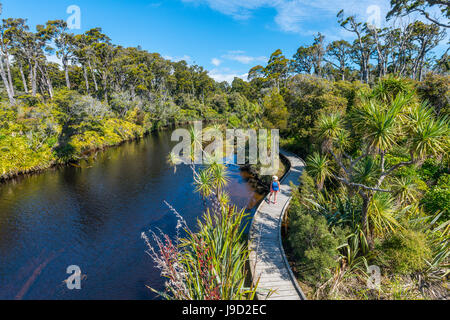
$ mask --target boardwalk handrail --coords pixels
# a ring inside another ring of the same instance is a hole
[[[260,203],[256,211],[250,227],[249,249],[254,256],[255,263],[253,266],[252,255],[250,259],[250,268],[252,275],[252,280],[255,284],[260,278],[266,280],[266,288],[260,288],[267,290],[276,289],[280,286],[284,293],[275,294],[273,299],[292,300],[307,300],[295,277],[291,269],[283,247],[281,234],[282,222],[286,215],[292,196],[292,192],[278,213],[278,208],[269,207],[273,212],[273,217],[277,219],[276,225],[276,229],[270,227],[268,223],[262,222],[261,227],[264,226],[271,230],[269,234],[271,240],[265,245],[276,245],[279,250],[279,256],[272,257],[275,252],[271,252],[272,260],[270,266],[275,266],[275,272],[278,280],[273,280],[279,285],[270,285],[273,276],[264,268],[261,274],[257,274],[259,245],[261,240],[261,235],[254,229],[258,219],[263,220],[260,216],[265,200]],[[293,174],[293,169],[300,174],[304,166],[303,160],[291,153],[282,150],[280,153],[290,162],[290,167],[280,182],[283,183],[286,179],[291,178],[292,173],[297,180],[299,176]],[[301,164],[296,166],[292,162],[292,157]],[[264,298],[261,294],[257,297]],[[284,188],[290,189],[284,184]],[[276,235],[277,240],[272,239]],[[283,278],[282,274],[287,275]],[[254,247],[256,243],[256,252]]]

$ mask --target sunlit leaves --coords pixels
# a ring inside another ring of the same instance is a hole
[[[324,155],[317,153],[315,153],[307,157],[307,170],[310,176],[314,178],[318,189],[322,190],[324,185],[325,179],[329,178],[332,174],[331,161]]]
[[[435,155],[447,153],[449,149],[450,134],[449,125],[447,117],[443,117],[436,119],[433,114],[432,110],[424,104],[412,110],[410,117],[411,125],[410,123],[409,132],[411,136],[411,149],[414,154],[416,154],[419,159],[421,159],[430,154]]]
[[[351,123],[358,131],[362,135],[363,139],[370,149],[376,152],[389,150],[397,144],[397,139],[401,136],[400,117],[402,110],[408,102],[408,99],[400,95],[390,104],[386,105],[376,100],[370,99],[363,102],[360,107],[355,109],[351,117]]]
[[[396,210],[394,201],[389,194],[383,193],[377,193],[373,198],[369,206],[368,217],[369,215],[369,223],[375,235],[382,235],[394,231],[401,226],[397,221],[395,217]]]

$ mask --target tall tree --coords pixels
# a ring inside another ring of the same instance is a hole
[[[265,76],[264,69],[264,67],[260,65],[254,66],[256,67],[251,68],[248,74],[248,80],[252,81],[253,80],[259,78],[261,78]]]
[[[384,77],[387,73],[389,53],[390,47],[390,42],[386,41],[387,28],[381,29],[371,25],[367,25],[368,33],[369,31],[372,36],[374,42],[374,46],[377,57],[378,65],[377,70],[378,68],[378,77],[380,78]]]
[[[99,88],[96,75],[97,71],[97,63],[98,63],[95,50],[97,43],[107,42],[111,40],[103,33],[101,28],[94,28],[89,30],[85,33],[87,45],[85,49],[89,69],[90,69],[94,84],[95,92],[99,92]]]
[[[411,25],[412,33],[412,38],[417,44],[417,50],[416,55],[414,59],[412,70],[412,78],[417,79],[421,81],[423,77],[423,70],[426,56],[430,51],[438,45],[440,41],[444,39],[445,35],[445,31],[440,31],[439,25],[431,24],[428,25],[420,21],[416,21]]]
[[[325,36],[323,35],[320,32],[315,36],[311,51],[312,53],[312,60],[314,68],[314,74],[320,77],[322,76],[322,65],[324,60],[325,52],[324,44]]]
[[[285,57],[280,49],[278,49],[272,54],[269,60],[268,64],[265,69],[266,77],[270,82],[275,84],[275,86],[279,91],[282,81],[286,80],[289,70],[289,65],[290,61]]]
[[[47,21],[45,28],[40,28],[39,33],[47,40],[53,40],[56,46],[56,51],[57,57],[61,59],[63,66],[65,74],[66,85],[68,89],[71,89],[71,85],[69,75],[69,63],[74,55],[74,35],[68,33],[68,27],[66,22],[62,20]]]
[[[389,29],[387,36],[389,42],[393,43],[392,47],[396,49],[390,51],[391,58],[390,59],[392,64],[390,72],[396,75],[401,77],[405,75],[407,71],[408,65],[410,62],[413,48],[412,35],[412,29],[409,24],[401,22],[401,23],[398,27],[394,26]]]
[[[338,21],[342,27],[346,30],[355,34],[356,36],[354,47],[356,51],[354,55],[358,57],[361,71],[361,80],[367,84],[369,80],[369,65],[370,59],[372,52],[372,44],[369,36],[364,34],[365,24],[357,21],[355,16],[344,17],[344,11],[342,10],[337,14]]]
[[[8,39],[11,46],[10,51],[14,58],[14,60],[18,66],[22,82],[24,89],[24,91],[28,93],[28,86],[27,81],[25,77],[24,68],[27,62],[27,57],[24,51],[25,41],[25,33],[28,29],[28,26],[26,26],[26,21],[23,19],[18,19],[8,18],[3,21],[4,27],[4,31],[3,36]]]
[[[109,80],[108,78],[111,72],[110,67],[113,60],[117,51],[116,52],[116,47],[111,44],[108,38],[105,42],[95,43],[94,46],[94,50],[96,58],[99,63],[99,70],[102,76],[104,101],[107,103],[108,101],[108,96]]]
[[[349,62],[351,57],[351,44],[344,40],[336,40],[329,44],[327,48],[327,56],[326,60],[332,64],[332,65],[338,69],[341,74],[341,79],[345,81],[345,73]]]
[[[300,46],[297,50],[297,51],[293,57],[292,66],[293,71],[297,73],[302,73],[311,74],[311,73],[313,69],[313,56],[312,47],[310,47]]]
[[[10,59],[10,51],[12,48],[12,41],[5,36],[5,29],[7,29],[7,24],[4,19],[3,22],[0,26],[0,73],[11,104],[15,104],[15,98],[14,100],[15,93],[12,79]],[[0,15],[2,9],[0,6]],[[6,71],[4,70],[6,65]]]
[[[90,88],[89,84],[88,67],[88,61],[89,57],[88,56],[89,44],[88,37],[84,34],[74,35],[73,42],[73,49],[74,47],[73,53],[72,62],[80,64],[83,70],[83,75],[85,83],[86,93],[89,94]]]
[[[324,45],[324,41],[325,37],[319,32],[315,37],[312,45],[308,47],[302,46],[299,47],[291,62],[291,68],[293,72],[300,73],[305,73],[309,74],[313,71],[315,75],[321,77],[322,75],[323,64],[326,52]]]

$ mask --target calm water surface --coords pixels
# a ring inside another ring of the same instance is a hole
[[[174,235],[176,219],[163,202],[167,201],[182,214],[190,226],[194,227],[201,212],[202,202],[197,194],[193,194],[192,173],[188,167],[179,166],[176,172],[166,164],[166,159],[174,143],[170,142],[169,131],[152,135],[138,142],[128,143],[98,154],[96,159],[85,161],[78,167],[71,166],[47,171],[43,174],[26,177],[0,185],[0,299],[156,299],[155,295],[144,286],[149,285],[160,290],[163,283],[149,256],[145,254],[146,246],[140,237],[142,232],[158,228],[169,234]],[[234,203],[241,207],[253,207],[261,197],[249,185],[244,174],[235,167],[231,167],[231,181],[228,191]],[[84,276],[81,290],[68,290],[64,282],[68,277],[66,270],[69,265],[79,265]]]

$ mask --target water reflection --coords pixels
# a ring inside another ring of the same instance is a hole
[[[193,193],[192,173],[188,167],[179,167],[175,173],[165,161],[173,145],[169,133],[160,133],[148,137],[141,141],[127,144],[98,154],[94,160],[85,161],[78,166],[72,166],[48,171],[43,174],[23,178],[0,185],[0,299],[22,298],[27,299],[154,299],[155,295],[145,288],[146,284],[160,289],[162,282],[150,259],[144,252],[146,248],[140,237],[141,232],[157,227],[172,235],[175,229],[176,219],[163,202],[165,200],[182,213],[189,225],[193,226],[202,209],[202,202],[199,196]],[[234,203],[241,207],[253,206],[260,198],[246,182],[246,176],[236,168],[231,166],[231,182],[228,190]],[[87,278],[82,285],[82,290],[68,290],[63,281],[67,278],[66,269],[70,265],[79,265]]]

